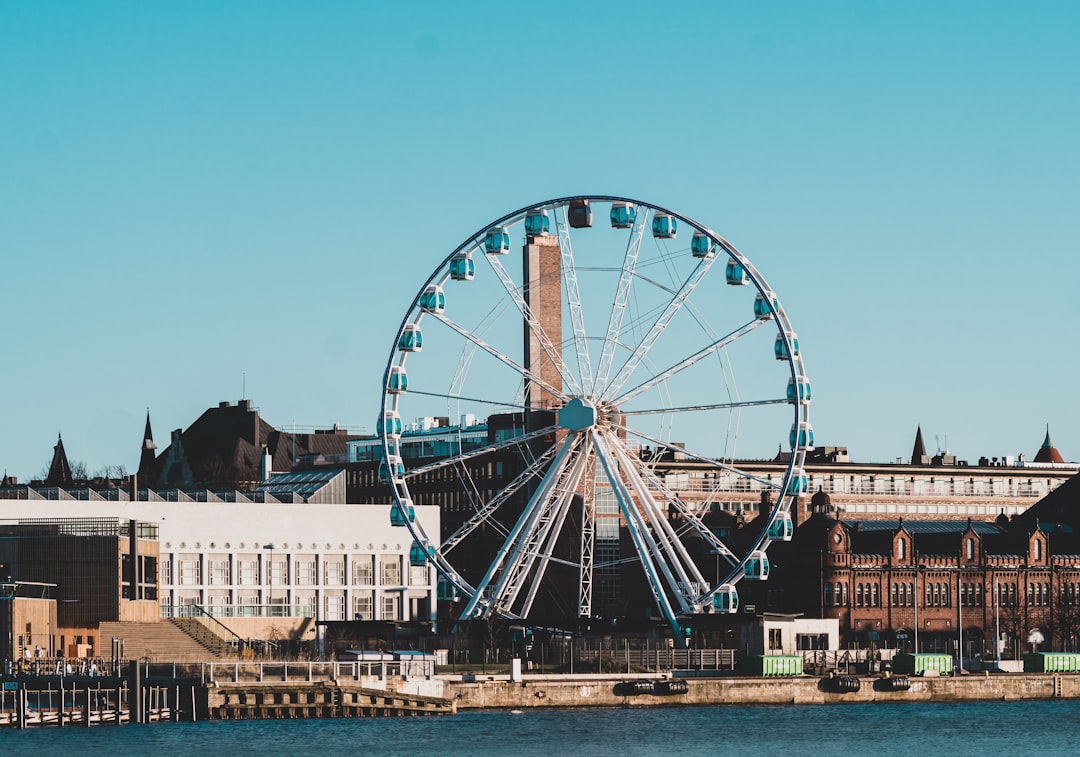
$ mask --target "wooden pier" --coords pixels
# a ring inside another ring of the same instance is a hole
[[[26,673],[0,678],[0,728],[9,727],[117,725],[168,721],[390,717],[455,714],[458,702],[441,696],[444,685],[426,671],[418,676],[415,670],[390,668],[384,663],[157,663],[130,661],[110,670],[127,675],[41,675]]]

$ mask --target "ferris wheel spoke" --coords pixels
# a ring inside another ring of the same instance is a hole
[[[521,555],[541,516],[549,504],[551,492],[567,467],[569,458],[577,442],[577,436],[571,435],[564,440],[554,460],[525,506],[520,516],[493,560],[482,580],[477,584],[475,592],[462,612],[462,619],[488,615],[493,611],[508,612],[508,608],[501,606],[499,596],[515,565],[519,564]],[[499,580],[492,586],[497,576]]]
[[[730,464],[714,458],[698,454],[683,447],[675,445],[653,436],[623,425],[613,424],[613,428],[622,430],[629,434],[660,447],[699,461],[707,463],[719,469],[733,473],[749,481],[754,481],[769,489],[778,489],[779,485],[767,479],[762,478]]]
[[[580,385],[567,369],[559,351],[557,351],[548,335],[501,262],[493,255],[484,255],[487,261],[520,313],[530,333],[537,341],[546,356],[572,394],[580,393]],[[524,371],[525,375],[546,390],[565,400],[563,391],[552,392],[548,385],[529,373]]]
[[[713,263],[719,256],[713,255],[701,259],[695,268],[669,302],[648,332],[634,350],[612,380],[610,385],[601,388],[602,395],[605,399],[617,393],[646,357],[653,346],[707,273]]]
[[[661,383],[666,381],[697,363],[721,350],[755,330],[766,321],[760,320],[754,320],[744,325],[666,369],[656,373],[650,378],[612,400],[612,404],[619,406],[624,404]]]
[[[613,491],[644,572],[655,603],[662,616],[667,620],[677,638],[680,632],[678,622],[664,586],[663,566],[657,566],[654,556],[656,549],[641,515],[635,506],[630,492],[619,474],[616,461],[605,449],[595,429],[592,433],[596,456]]]
[[[529,611],[548,561],[542,560],[542,569],[533,570],[538,558],[545,549],[553,549],[557,532],[565,518],[565,513],[577,479],[580,475],[582,457],[576,450],[571,452],[571,457],[551,480],[551,484],[534,513],[531,522],[521,533],[519,539],[490,595],[492,607],[505,613],[513,612],[519,593],[532,576],[529,598],[525,606],[514,614],[524,617]],[[581,439],[580,435],[573,440],[576,448],[580,449]]]
[[[555,212],[561,258],[561,269],[572,326],[578,370],[582,391],[586,394],[592,394],[592,373],[585,326],[569,227],[565,208],[559,207]]]
[[[494,513],[511,500],[528,482],[541,475],[556,453],[559,448],[554,445],[546,450],[489,501],[480,508],[440,545],[439,551],[444,554],[448,553],[470,536],[479,526],[493,518]],[[503,536],[509,536],[508,531],[504,530]]]
[[[527,595],[521,606],[521,614],[526,617],[530,613],[538,591],[549,565],[553,560],[553,554],[575,494],[588,467],[590,455],[591,440],[587,435],[583,435],[575,460],[565,479],[561,481],[556,496],[555,514],[545,532],[537,542],[538,551],[533,551],[528,555],[529,559],[522,567],[520,574],[523,579],[531,570],[533,574]],[[513,604],[521,585],[507,599]]]
[[[595,380],[595,386],[602,387],[606,385],[612,366],[616,347],[620,344],[622,327],[632,282],[634,277],[645,227],[645,213],[635,206],[635,221],[629,236],[612,307],[609,317],[608,325]]]
[[[435,318],[466,339],[470,341],[530,381],[561,400],[566,401],[567,397],[564,393],[514,361],[509,357],[447,317],[442,313],[431,312],[427,314]]]
[[[676,591],[685,610],[700,611],[699,598],[709,587],[695,563],[676,533],[667,515],[640,474],[638,467],[616,437],[610,433],[603,435],[609,450],[613,452],[620,465],[620,469],[652,525],[652,532],[664,564],[670,567],[675,583],[672,589]],[[671,500],[663,504],[675,504]]]
[[[656,476],[654,472],[638,459],[624,450],[623,455],[628,466],[632,467],[644,481],[648,489],[660,492],[666,502],[682,515],[686,523],[706,541],[712,546],[713,553],[721,556],[733,566],[738,565],[739,559],[727,545],[703,523],[700,512],[694,510],[686,505],[679,496],[670,490],[660,477]]]
[[[529,409],[525,405],[502,401],[472,397],[469,397],[454,393],[442,392],[431,392],[416,390],[411,387],[408,390],[409,394],[450,400],[455,401],[490,405],[501,409],[514,410],[525,410]]]
[[[558,427],[550,426],[543,429],[523,434],[504,441],[490,444],[474,450],[443,458],[427,465],[415,467],[405,472],[405,480],[421,477],[441,469],[459,464],[504,449],[525,445],[529,442],[555,432]]]
[[[662,408],[629,411],[620,409],[620,414],[624,416],[632,416],[690,412],[753,407],[788,404],[788,400],[784,397],[779,399],[718,403],[703,405]]]

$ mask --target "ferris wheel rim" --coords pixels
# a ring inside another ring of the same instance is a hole
[[[399,395],[390,392],[390,382],[395,364],[404,367],[407,357],[398,347],[399,341],[409,324],[417,324],[429,315],[454,329],[453,321],[439,313],[419,310],[420,297],[431,287],[444,285],[450,276],[448,267],[455,256],[472,251],[482,251],[482,240],[489,229],[520,223],[531,210],[563,211],[576,201],[595,203],[626,203],[649,212],[666,214],[705,236],[717,247],[716,258],[726,255],[741,266],[759,295],[767,299],[775,295],[759,271],[734,245],[706,226],[685,215],[654,203],[615,195],[587,194],[566,196],[529,204],[506,214],[480,228],[446,256],[422,285],[399,325],[383,378],[381,417],[389,410],[397,411]],[[738,584],[744,577],[743,567],[755,552],[765,552],[770,545],[769,526],[781,514],[787,514],[796,493],[792,483],[796,471],[802,471],[807,447],[797,435],[780,484],[770,484],[778,493],[761,533],[753,541],[753,545],[723,578],[710,583],[710,589],[697,598],[706,603],[724,586]],[[789,338],[795,333],[786,314],[777,300],[768,302],[775,325],[788,353],[786,360],[792,382],[805,379],[806,373],[802,356],[792,345]],[[441,545],[435,547],[430,559],[441,576],[457,590],[465,594],[478,595],[477,589],[463,578],[441,551]],[[399,485],[391,474],[390,481],[394,506],[403,501],[412,501],[405,477]],[[415,541],[431,545],[440,545],[439,539],[432,539],[419,523],[406,522]],[[794,429],[809,421],[808,403],[798,401],[794,403]],[[389,467],[394,447],[385,427],[380,432],[383,462]],[[615,441],[604,439],[601,445],[609,456],[615,448],[628,452],[615,436]],[[577,396],[588,396],[584,385],[575,393],[561,393],[564,404]],[[534,378],[523,368],[503,359],[513,369],[518,370],[524,378]],[[473,349],[489,349],[479,338],[473,337]],[[659,408],[657,413],[670,413],[679,408]],[[500,608],[492,609],[510,617],[519,617]],[[741,403],[717,403],[717,407],[734,406]],[[756,329],[761,323],[761,319],[750,322]],[[784,400],[774,399],[767,404],[781,404]],[[637,387],[631,387],[625,394],[633,393]],[[561,394],[552,390],[553,397]],[[702,409],[698,406],[685,409]],[[737,472],[734,466],[726,467]]]

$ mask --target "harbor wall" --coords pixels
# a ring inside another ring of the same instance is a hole
[[[607,675],[557,676],[525,675],[519,682],[496,676],[470,681],[461,676],[447,677],[444,696],[456,699],[458,709],[569,707],[782,704],[825,704],[829,703],[999,701],[1061,698],[1080,699],[1080,674],[1000,674],[947,677],[911,677],[909,690],[891,690],[878,677],[861,677],[859,691],[840,693],[832,690],[828,680],[815,677],[769,678],[691,676],[677,679],[687,682],[687,692],[664,694],[637,693],[633,682],[669,680],[659,676],[611,676]]]

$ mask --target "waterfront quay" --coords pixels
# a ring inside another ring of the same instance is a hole
[[[671,676],[594,674],[590,675],[526,675],[515,681],[506,676],[445,676],[447,695],[455,698],[459,710],[482,709],[519,709],[561,707],[640,707],[686,705],[766,705],[1037,700],[1046,699],[1080,699],[1080,674],[979,674],[933,677],[910,677],[908,689],[894,689],[883,676],[844,676],[845,681],[858,681],[856,690],[839,691],[834,678],[807,676],[767,678],[743,676],[719,676],[713,671],[672,671]]]
[[[867,675],[766,677],[738,676],[716,670],[672,670],[661,673],[537,674],[504,673],[440,674],[402,670],[383,663],[298,662],[248,663],[130,664],[124,676],[10,676],[4,679],[0,699],[0,727],[123,725],[129,723],[222,720],[322,719],[448,715],[467,710],[638,707],[960,702],[1080,699],[1080,673],[995,673],[904,677],[904,686],[897,688],[895,678]]]

